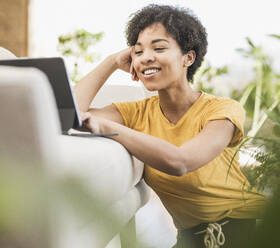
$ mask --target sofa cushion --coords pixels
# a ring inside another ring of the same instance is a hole
[[[0,47],[0,59],[9,59],[16,58],[16,57],[13,53],[6,49],[2,47]]]

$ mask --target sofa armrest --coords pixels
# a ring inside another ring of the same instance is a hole
[[[34,68],[23,68],[4,66],[0,66],[0,114],[1,118],[0,131],[0,155],[14,158],[26,160],[51,161],[55,161],[56,151],[55,149],[60,128],[58,114],[52,90],[44,73]]]
[[[97,137],[86,138],[61,135],[59,138],[60,160],[61,161],[57,173],[67,174],[72,173],[78,176],[92,188],[92,193],[96,194],[109,204],[121,198],[141,180],[144,166],[142,162],[131,156],[121,144],[113,140],[107,138]]]

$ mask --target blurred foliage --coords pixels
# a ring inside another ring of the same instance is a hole
[[[251,59],[254,64],[254,77],[251,82],[249,82],[245,88],[239,91],[235,91],[232,93],[232,97],[240,101],[240,103],[244,106],[249,122],[247,133],[248,136],[252,137],[256,136],[263,126],[269,117],[274,116],[280,116],[280,108],[279,104],[280,98],[280,75],[273,68],[273,61],[269,56],[265,54],[261,46],[257,46],[248,38],[246,38],[248,46],[248,49],[237,49],[237,51],[243,55],[247,59]],[[274,126],[273,129],[278,134],[280,131],[278,126]],[[273,37],[278,36],[274,35],[270,35]]]
[[[73,82],[79,81],[81,77],[80,73],[79,68],[81,61],[88,63],[91,63],[98,59],[98,55],[89,50],[98,42],[100,42],[104,35],[104,32],[96,33],[91,33],[83,29],[79,29],[72,33],[65,34],[58,37],[58,44],[57,48],[60,53],[65,57],[71,57],[74,61],[74,68],[71,74],[71,78]]]
[[[266,247],[270,248],[279,247],[280,241],[279,229],[278,226],[280,222],[280,216],[279,212],[280,206],[280,188],[278,187],[274,192],[274,194],[270,202],[266,208],[265,211],[264,216],[260,223],[257,226],[256,232],[254,236],[250,239],[246,239],[248,241],[243,244],[236,247],[237,248],[262,248]]]
[[[259,191],[265,192],[270,195],[274,193],[276,189],[280,186],[280,138],[260,138],[254,137],[256,146],[258,143],[258,148],[262,148],[265,144],[271,148],[268,151],[264,149],[260,149],[256,150],[253,154],[251,154],[253,158],[258,162],[253,165],[249,165],[242,167],[242,170],[247,177],[252,187],[254,187]],[[243,149],[247,149],[245,145]]]
[[[5,162],[1,157],[0,166],[0,247],[23,248],[34,248],[39,247],[46,248],[50,248],[50,237],[48,217],[48,202],[46,186],[46,179],[42,171],[27,164],[21,162],[17,163],[6,160]]]
[[[246,137],[254,141],[253,145],[257,148],[251,156],[257,161],[257,164],[243,167],[243,171],[249,180],[252,186],[256,188],[261,191],[267,190],[271,193],[275,193],[276,189],[280,188],[280,135],[278,134],[271,137]],[[274,115],[270,115],[270,119],[274,124],[275,131],[280,127],[280,116]],[[252,144],[248,143],[245,138],[245,142],[239,147],[239,150],[244,150],[245,153]]]
[[[273,68],[272,58],[265,54],[261,46],[257,46],[247,37],[248,49],[237,49],[245,58],[250,59],[254,62],[254,78],[241,92],[233,92],[233,96],[239,96],[238,99],[245,109],[247,114],[247,130],[247,140],[242,145],[244,150],[249,145],[253,145],[257,148],[251,156],[257,161],[256,165],[246,166],[242,169],[249,180],[251,185],[262,191],[266,190],[273,194],[280,184],[280,104],[280,76]],[[280,39],[280,36],[276,35],[269,35],[272,37]]]

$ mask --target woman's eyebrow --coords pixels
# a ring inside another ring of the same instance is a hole
[[[152,42],[152,44],[163,41],[169,43],[169,41],[165,39],[154,39],[156,40],[152,40],[151,44]]]
[[[152,44],[159,42],[163,42],[162,41],[169,43],[169,41],[165,39],[161,39],[163,38],[159,39],[152,40],[151,44]],[[143,44],[140,42],[136,42],[135,46],[136,45],[142,46],[141,45]]]

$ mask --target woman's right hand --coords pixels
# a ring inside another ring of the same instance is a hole
[[[133,59],[132,57],[133,47],[129,47],[131,48],[127,48],[119,52],[114,54],[116,63],[118,68],[119,69],[120,69],[131,74],[132,76],[132,80],[137,81],[139,80],[133,66]]]

